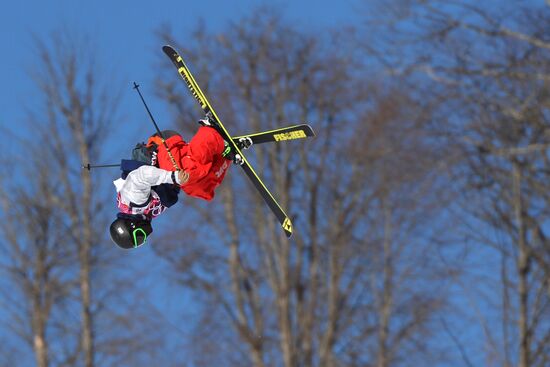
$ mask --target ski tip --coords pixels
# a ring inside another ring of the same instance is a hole
[[[177,55],[177,53],[173,47],[169,45],[164,45],[162,48],[163,52],[167,55],[171,57],[175,55]]]
[[[304,130],[304,131],[308,137],[312,137],[316,136],[316,135],[313,129],[310,124],[305,123],[307,124],[303,124]]]
[[[288,239],[289,238],[292,236],[293,229],[293,226],[291,220],[287,217],[286,217],[282,224],[282,227]]]

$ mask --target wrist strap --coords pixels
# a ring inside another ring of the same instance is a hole
[[[174,184],[178,184],[176,180],[176,171],[172,171],[171,177]]]

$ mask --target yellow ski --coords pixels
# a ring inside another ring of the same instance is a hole
[[[232,145],[232,149],[242,156],[244,162],[241,166],[262,197],[279,221],[287,237],[292,236],[293,227],[290,219],[256,173],[241,151],[223,125],[187,67],[182,58],[172,47],[165,45],[162,49],[176,67],[180,75],[183,79],[194,97],[200,105],[205,114],[217,125],[218,129],[225,141]]]

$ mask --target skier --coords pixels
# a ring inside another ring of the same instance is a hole
[[[189,143],[185,142],[180,134],[173,131],[165,131],[161,136],[157,133],[149,138],[147,144],[138,144],[132,154],[134,161],[122,161],[121,167],[123,171],[122,178],[114,181],[117,191],[117,204],[119,212],[110,227],[111,239],[121,248],[135,248],[145,243],[147,238],[153,231],[151,224],[152,219],[177,202],[177,195],[181,189],[188,195],[209,201],[213,199],[215,188],[221,184],[232,161],[236,164],[242,164],[242,159],[239,154],[234,154],[218,132],[210,119],[206,117],[198,122],[202,125]],[[247,149],[252,141],[244,139],[239,146]],[[174,166],[170,154],[175,161],[178,169]],[[163,137],[168,148],[164,148]]]

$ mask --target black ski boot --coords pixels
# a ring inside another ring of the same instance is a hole
[[[247,149],[251,147],[253,143],[251,138],[249,137],[241,137],[243,138],[239,138],[239,139],[236,143],[237,147],[241,150]]]
[[[233,151],[232,147],[225,141],[224,140],[225,148],[224,146],[224,151],[222,152],[222,156],[227,159],[233,161],[234,164],[238,165],[242,165],[244,164],[244,160],[240,154]]]

